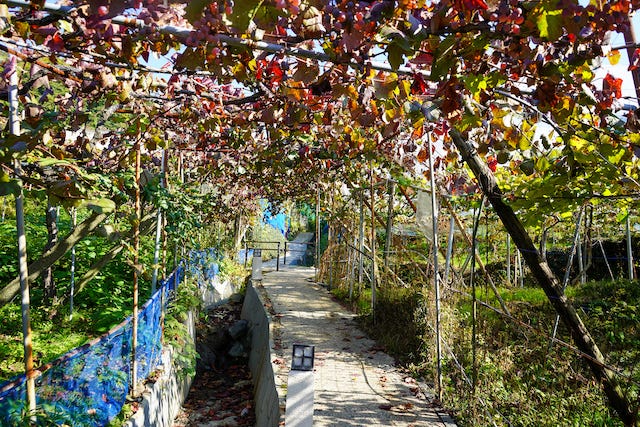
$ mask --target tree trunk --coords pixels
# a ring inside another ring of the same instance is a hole
[[[47,253],[58,241],[57,210],[55,206],[48,204],[46,214],[46,226],[48,233],[48,239],[43,251],[43,255]],[[43,301],[45,305],[49,305],[55,303],[56,293],[55,281],[53,277],[53,266],[51,265],[46,268],[43,274]]]
[[[92,232],[107,218],[108,214],[104,213],[94,213],[69,234],[66,238],[57,243],[39,259],[31,263],[28,267],[29,274],[27,279],[32,282],[37,279],[43,272],[43,271],[65,255],[68,250],[81,240]],[[0,291],[0,307],[5,305],[17,295],[20,289],[20,279],[18,276]]]
[[[532,240],[510,206],[505,203],[501,192],[492,173],[486,164],[480,158],[472,144],[465,140],[459,132],[454,129],[450,133],[454,143],[460,152],[463,158],[474,174],[483,192],[490,202],[521,253],[537,282],[542,287],[550,302],[571,333],[573,339],[579,349],[586,354],[585,360],[602,385],[610,405],[619,415],[621,420],[628,426],[637,425],[637,418],[622,390],[613,371],[607,367],[606,360],[573,306],[569,302],[562,290],[559,282],[547,264],[543,261]]]
[[[234,238],[233,253],[236,254],[240,251],[243,239],[246,233],[247,228],[245,224],[243,224],[242,217],[240,214],[237,214],[234,220]]]

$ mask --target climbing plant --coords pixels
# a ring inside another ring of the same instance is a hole
[[[142,168],[151,171],[159,162],[159,149],[165,149],[181,182],[198,183],[211,204],[193,196],[191,208],[209,206],[212,216],[234,219],[225,213],[250,209],[257,199],[310,198],[330,183],[341,182],[353,189],[389,175],[429,176],[428,160],[432,160],[439,187],[455,194],[473,185],[462,159],[468,164],[496,209],[507,209],[498,216],[507,224],[520,224],[512,209],[520,209],[532,224],[548,206],[568,213],[581,203],[611,200],[626,209],[638,195],[638,124],[636,114],[623,111],[622,78],[611,71],[601,80],[595,78],[598,66],[617,63],[622,52],[606,45],[607,33],[629,31],[629,15],[640,6],[636,0],[582,3],[574,0],[551,1],[417,0],[351,0],[145,1],[105,0],[87,3],[31,1],[28,6],[0,5],[0,49],[7,53],[2,77],[20,73],[19,93],[25,128],[19,136],[3,131],[0,140],[0,195],[16,193],[18,180],[46,193],[53,202],[72,206],[86,199],[111,197],[110,189],[118,189],[119,205],[134,205],[131,178],[138,146],[142,145]],[[610,380],[594,364],[595,375],[611,386],[605,390],[626,422],[634,417]],[[521,249],[529,248],[522,225],[509,228]],[[638,50],[629,46],[631,72],[637,72]],[[31,166],[16,175],[13,170],[14,159]],[[551,299],[556,285],[550,277],[547,289]],[[184,226],[177,211],[173,229]],[[539,261],[533,254],[526,261],[532,265]],[[131,208],[134,224],[140,214]]]

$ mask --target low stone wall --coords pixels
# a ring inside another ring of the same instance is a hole
[[[124,426],[130,427],[171,427],[189,391],[193,377],[182,376],[175,369],[172,362],[172,351],[169,346],[162,353],[162,373],[155,383],[147,385],[138,410]],[[189,312],[187,318],[188,333],[195,343],[195,316],[194,312]]]
[[[265,307],[265,299],[251,280],[247,287],[241,318],[249,321],[251,325],[251,352],[249,360],[249,364],[254,383],[254,393],[256,420],[256,427],[277,427],[284,419],[283,414],[284,402],[280,401],[276,387],[272,362],[276,355],[271,351],[274,347],[273,342],[272,323]]]

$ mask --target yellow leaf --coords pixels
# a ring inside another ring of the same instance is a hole
[[[607,55],[611,65],[615,65],[619,62],[621,55],[619,51],[620,50],[613,50]]]

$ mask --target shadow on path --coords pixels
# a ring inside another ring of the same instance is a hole
[[[314,268],[280,265],[280,271],[264,272],[263,285],[272,305],[274,318],[279,324],[276,329],[275,346],[278,357],[276,383],[279,393],[286,394],[287,377],[291,361],[291,347],[293,343],[315,345],[316,359],[314,374],[314,426],[455,426],[449,415],[433,404],[434,398],[430,391],[421,389],[412,378],[402,374],[394,367],[393,359],[359,329],[355,320],[355,315],[333,300],[326,289],[313,282]]]

